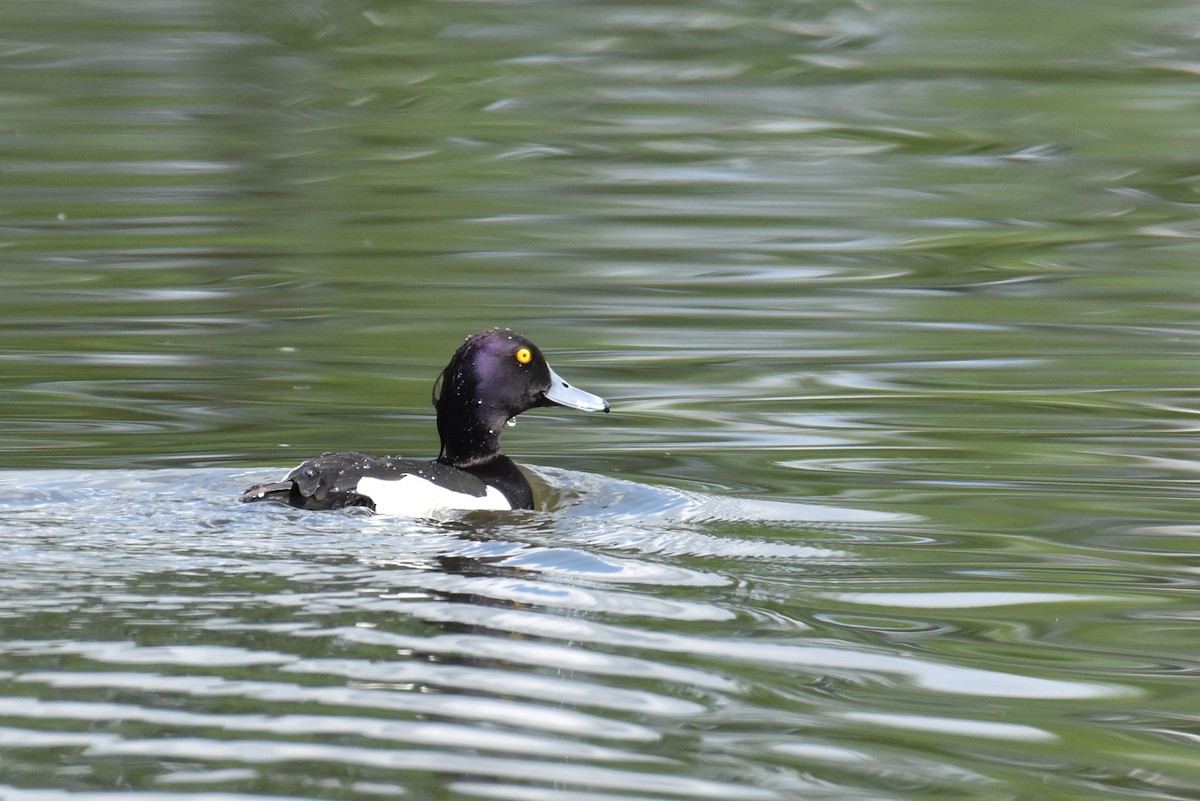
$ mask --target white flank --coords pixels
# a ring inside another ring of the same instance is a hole
[[[400,515],[414,517],[437,517],[446,512],[460,510],[510,510],[511,506],[503,494],[494,487],[488,486],[486,496],[478,497],[452,491],[412,474],[408,474],[397,480],[387,480],[369,477],[360,478],[355,491],[372,499],[377,514]]]

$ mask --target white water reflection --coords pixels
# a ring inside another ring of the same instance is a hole
[[[926,547],[933,542],[903,528],[921,519],[805,504],[769,503],[693,493],[553,469],[538,470],[559,498],[545,510],[431,523],[358,514],[320,514],[236,504],[237,492],[260,471],[212,470],[30,471],[0,475],[10,506],[7,564],[20,567],[20,581],[0,596],[0,614],[69,621],[83,632],[121,620],[121,639],[11,637],[0,646],[9,694],[0,699],[10,749],[78,749],[83,762],[136,758],[172,764],[161,780],[174,785],[182,774],[300,763],[369,769],[373,781],[434,769],[505,786],[537,771],[538,780],[588,793],[646,793],[672,797],[790,797],[802,783],[781,790],[695,774],[666,744],[692,730],[751,718],[770,730],[864,731],[970,732],[973,739],[1033,745],[1055,740],[1036,724],[996,719],[996,705],[1136,705],[1142,689],[1086,670],[1006,669],[906,645],[905,630],[917,645],[940,617],[979,610],[1125,606],[1121,594],[1008,590],[832,591],[831,584],[890,569],[871,550]],[[870,632],[870,620],[852,617],[856,606],[882,616],[900,610],[914,622],[902,627],[876,617],[875,630],[901,635],[868,643],[829,637],[828,621],[845,619],[849,631]],[[750,752],[822,763],[827,758],[770,735]],[[889,757],[859,736],[859,751],[886,759],[899,776],[923,759],[904,750]],[[790,585],[806,605],[840,604],[840,615],[807,616],[788,598]],[[701,749],[726,763],[743,749],[714,736]],[[105,718],[117,728],[104,734],[80,731]],[[64,726],[62,733],[28,734],[34,725]],[[825,521],[803,523],[826,508]]]

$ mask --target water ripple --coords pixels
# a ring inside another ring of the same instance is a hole
[[[1012,661],[1004,668],[955,644],[970,629],[999,650],[1034,637],[1010,618],[1041,607],[1061,615],[1128,605],[1129,590],[1046,584],[1034,567],[999,564],[989,574],[973,549],[931,587],[904,585],[888,577],[898,552],[944,548],[950,535],[917,516],[728,497],[539,467],[551,490],[547,508],[526,513],[415,521],[359,514],[304,515],[289,509],[235,506],[236,492],[262,470],[28,471],[0,475],[10,509],[5,558],[15,576],[0,598],[0,619],[27,632],[1,643],[0,743],[9,755],[66,751],[87,771],[111,761],[157,765],[151,780],[174,789],[246,790],[270,766],[305,765],[307,793],[397,794],[433,775],[482,797],[792,798],[810,796],[821,788],[807,777],[835,769],[852,784],[873,785],[884,776],[929,787],[989,787],[989,770],[974,744],[934,761],[907,738],[959,735],[957,742],[1030,749],[1024,759],[1070,734],[1036,715],[1014,721],[1003,711],[1021,703],[1056,709],[1066,716],[1135,706],[1148,690],[1130,679],[1159,675],[1168,667],[1107,658],[1123,672],[1108,678],[1086,669],[1091,631],[1067,623],[1043,640],[1058,652],[1055,667]],[[1152,642],[1171,618],[1142,597],[1137,617]],[[76,631],[71,637],[38,637],[24,621],[51,632]],[[356,771],[352,786],[334,773]]]

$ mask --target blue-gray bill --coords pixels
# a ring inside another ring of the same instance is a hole
[[[610,408],[608,403],[603,398],[571,386],[551,369],[550,372],[551,386],[545,393],[546,400],[554,404],[586,411],[601,412],[608,412]]]

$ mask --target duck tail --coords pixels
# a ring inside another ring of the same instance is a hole
[[[244,503],[265,501],[276,502],[291,505],[295,505],[293,501],[293,494],[296,484],[292,481],[288,480],[281,482],[266,483],[253,486],[244,492],[239,500]]]

